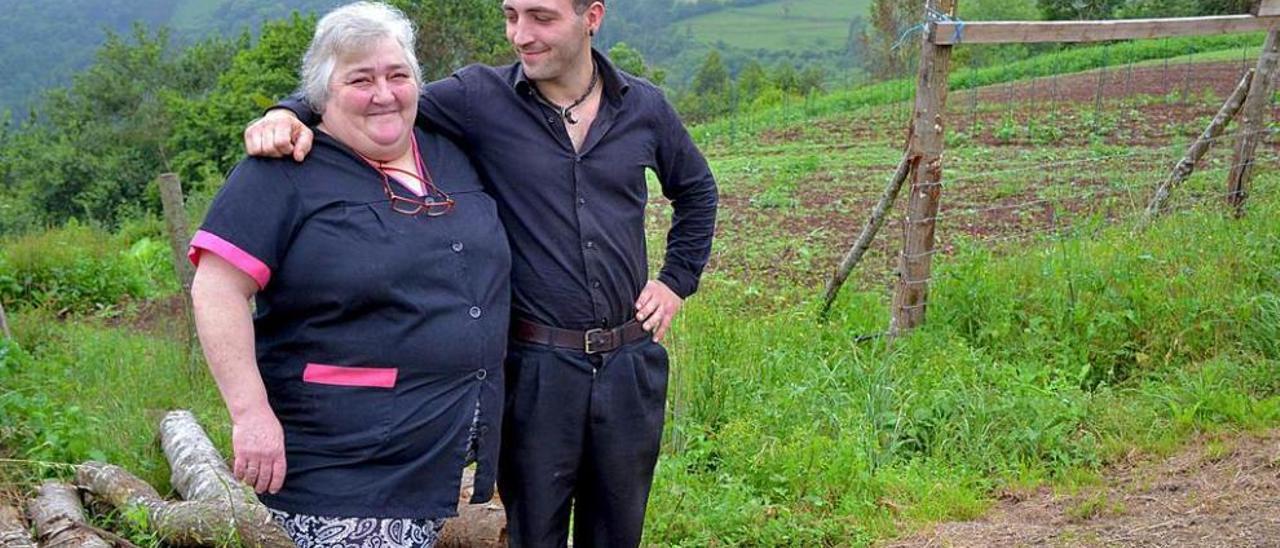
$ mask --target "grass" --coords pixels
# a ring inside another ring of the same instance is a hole
[[[1270,199],[1240,225],[1211,210],[1177,216],[1136,237],[1122,226],[1001,256],[973,248],[939,266],[930,325],[892,349],[852,344],[852,336],[883,320],[887,302],[871,294],[845,296],[827,324],[816,317],[812,293],[796,291],[781,295],[749,291],[733,280],[712,276],[675,327],[672,410],[665,455],[660,465],[648,531],[655,542],[679,545],[846,545],[891,536],[927,521],[970,518],[983,512],[994,488],[1045,481],[1068,481],[1132,450],[1157,452],[1203,430],[1247,430],[1274,427],[1280,420],[1280,374],[1276,352],[1256,346],[1270,337],[1266,308],[1280,289],[1280,225],[1272,217],[1278,201]]]
[[[678,32],[689,32],[697,41],[713,46],[722,43],[729,46],[750,50],[785,51],[823,51],[843,48],[848,38],[850,20],[868,12],[869,0],[782,0],[745,7],[730,7],[676,22],[671,27]]]

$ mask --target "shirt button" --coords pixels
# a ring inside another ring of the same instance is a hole
[[[452,242],[451,247],[452,251],[456,252],[460,252],[463,250],[464,246],[462,242]]]
[[[484,380],[487,376],[487,371],[483,369],[476,371],[475,376],[477,380]]]
[[[481,317],[482,313],[481,307],[474,306],[469,309],[469,314],[472,318],[477,319]]]
[[[585,242],[585,247],[589,249],[593,249],[595,245],[593,240],[589,240]]]
[[[578,198],[578,203],[580,206],[585,205],[586,201],[585,198],[581,197]]]
[[[596,280],[592,282],[592,287],[597,289],[601,287],[601,282],[598,280]]]

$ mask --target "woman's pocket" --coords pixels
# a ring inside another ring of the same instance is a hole
[[[398,372],[396,368],[333,365],[308,363],[303,373],[301,387],[309,404],[307,416],[298,416],[299,433],[307,438],[307,443],[320,452],[350,456],[363,455],[376,449],[387,440],[391,423],[390,411],[393,406]]]

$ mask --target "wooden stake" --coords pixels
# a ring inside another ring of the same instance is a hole
[[[6,340],[11,339],[12,335],[7,319],[3,305],[3,303],[0,303],[0,337]]]
[[[1244,74],[1236,88],[1211,122],[1196,141],[1192,143],[1184,156],[1178,163],[1169,177],[1157,190],[1146,210],[1146,221],[1150,220],[1162,213],[1161,210],[1171,191],[1192,174],[1198,162],[1208,150],[1241,108],[1247,95],[1255,71],[1251,69]]]
[[[1280,60],[1280,31],[1271,30],[1268,34],[1242,110],[1242,119],[1239,125],[1240,133],[1236,143],[1235,152],[1227,183],[1227,204],[1233,208],[1235,217],[1243,216],[1249,181],[1252,171],[1257,146],[1262,137],[1267,107],[1271,100],[1271,89],[1277,65]]]
[[[198,341],[193,306],[190,295],[195,270],[186,256],[189,245],[189,225],[184,204],[181,184],[177,175],[173,173],[165,173],[157,177],[171,250],[171,260],[180,285],[184,317],[182,337],[187,351],[188,372],[194,376],[200,369],[198,353],[192,351],[197,345]]]
[[[72,548],[112,548],[110,544],[99,536],[87,525],[79,495],[75,487],[67,484],[52,482],[47,482],[38,489],[37,497],[28,504],[28,516],[36,531],[41,545],[47,547]]]
[[[7,548],[36,548],[36,544],[32,539],[19,511],[14,507],[6,505],[0,505],[0,546]]]
[[[180,284],[185,294],[189,292],[194,274],[194,270],[187,258],[187,251],[189,243],[188,222],[183,199],[183,194],[180,181],[177,175],[173,173],[166,173],[159,176],[158,181],[164,214],[172,252],[172,262]]]
[[[822,315],[826,315],[835,299],[838,292],[854,268],[860,261],[884,223],[888,211],[895,201],[904,182],[910,173],[911,163],[910,142],[908,142],[908,151],[901,160],[893,176],[885,188],[877,204],[862,231],[826,285]]]
[[[894,299],[890,335],[895,336],[903,331],[912,329],[924,323],[942,178],[942,155],[944,144],[943,116],[947,96],[951,46],[933,44],[927,38],[927,34],[922,46],[913,124],[912,177],[903,248],[899,262],[898,281]],[[933,11],[955,14],[956,0],[926,0],[926,13]]]

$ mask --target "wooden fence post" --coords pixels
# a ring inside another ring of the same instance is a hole
[[[1233,208],[1235,217],[1243,217],[1245,204],[1257,145],[1261,139],[1268,106],[1271,102],[1272,84],[1278,60],[1280,60],[1280,31],[1273,29],[1268,34],[1247,96],[1241,113],[1240,132],[1236,145],[1233,160],[1227,182],[1227,204]]]
[[[182,338],[188,353],[188,366],[192,374],[201,369],[195,358],[198,353],[192,351],[198,341],[190,292],[194,277],[194,269],[186,255],[189,244],[189,226],[184,204],[181,184],[177,175],[171,172],[159,175],[158,182],[170,245],[172,262],[181,287],[181,299],[183,303],[184,321]]]
[[[914,157],[903,247],[899,260],[898,280],[894,298],[890,334],[894,336],[923,324],[925,317],[942,177],[941,157],[944,145],[943,117],[948,89],[949,68],[952,46],[936,45],[930,38],[933,33],[930,27],[923,38],[914,112],[912,149]],[[942,13],[954,15],[956,0],[926,0],[926,14]]]
[[[171,248],[173,265],[184,293],[189,293],[194,274],[194,270],[186,256],[189,240],[188,223],[183,200],[183,195],[180,181],[177,175],[173,173],[164,173],[158,177],[158,182],[165,220]]]
[[[3,306],[3,303],[0,303],[0,337],[6,340],[11,339],[12,335]]]

